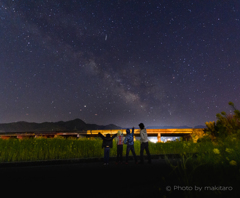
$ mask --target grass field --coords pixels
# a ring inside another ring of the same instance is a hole
[[[168,178],[161,178],[161,180],[166,182],[166,186],[171,186],[172,190],[167,191],[159,188],[159,190],[163,197],[173,197],[178,196],[178,191],[184,194],[184,197],[237,197],[238,191],[236,190],[240,184],[240,141],[233,136],[229,136],[228,138],[220,140],[216,142],[207,141],[197,143],[181,141],[162,143],[153,143],[149,142],[149,149],[151,154],[180,154],[182,159],[179,163],[174,165],[166,158],[172,168],[172,172],[170,173]],[[98,138],[94,139],[89,139],[85,138],[79,139],[67,138],[69,139],[59,138],[54,138],[50,139],[42,138],[36,138],[32,139],[10,139],[6,140],[0,139],[0,162],[29,161],[61,159],[103,157],[102,140]],[[136,140],[134,144],[136,154],[140,155],[140,142]],[[116,156],[116,141],[113,142],[113,147],[110,152],[110,156]],[[194,189],[197,187],[202,188],[201,192]],[[125,157],[126,149],[126,145],[125,144],[123,154]],[[181,189],[172,189],[176,186],[180,186]],[[193,153],[197,153],[197,157],[193,157]],[[186,186],[191,189],[186,190]],[[184,192],[181,188],[185,188]]]
[[[240,144],[238,138],[237,140],[234,135],[224,139],[220,139],[215,142],[208,141],[199,143],[187,143],[182,142],[182,147],[190,151],[195,151],[198,153],[196,158],[191,154],[184,150],[180,150],[182,160],[176,165],[169,163],[172,167],[172,172],[168,178],[166,178],[166,186],[170,185],[173,190],[167,191],[163,191],[162,195],[166,197],[173,197],[177,196],[180,191],[184,197],[231,197],[238,197],[240,193],[239,187],[240,183]],[[175,145],[180,143],[170,143],[170,145]]]
[[[59,137],[57,138],[45,138],[23,139],[24,140],[16,139],[10,139],[6,140],[0,139],[0,162],[27,161],[45,160],[54,159],[88,158],[97,157],[103,157],[102,140],[98,138],[92,139],[83,138],[79,139],[68,138],[68,139]],[[207,164],[208,163],[227,163],[231,161],[239,162],[240,156],[240,145],[238,141],[229,139],[229,140],[215,144],[217,143],[207,142],[202,143],[184,142],[179,141],[164,143],[153,143],[149,142],[149,149],[151,154],[178,154],[195,153],[199,153],[198,159],[201,161],[205,160]],[[139,155],[140,153],[140,141],[135,141],[134,145],[136,154]],[[116,156],[117,152],[115,140],[113,143],[113,147],[110,152],[110,156]],[[125,155],[126,151],[126,146],[124,144],[123,155]],[[217,150],[221,153],[216,155]]]
[[[102,147],[102,140],[98,138],[89,139],[85,138],[77,139],[69,138],[67,139],[59,137],[60,138],[45,138],[23,139],[24,140],[16,139],[10,139],[6,140],[0,139],[0,162],[28,161],[59,159],[84,158],[103,157],[104,153]],[[197,145],[193,143],[173,142],[169,143],[153,143],[149,142],[149,147],[151,154],[171,154],[189,152],[195,152],[200,151],[204,148]],[[110,156],[117,156],[117,147],[114,139],[113,146],[110,152]],[[136,154],[139,155],[140,153],[140,141],[135,141],[134,145]],[[124,144],[123,155],[125,155],[126,151],[126,146]]]

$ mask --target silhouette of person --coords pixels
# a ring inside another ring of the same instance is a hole
[[[126,164],[128,164],[128,156],[131,149],[131,151],[134,157],[135,162],[137,165],[138,161],[135,153],[134,146],[133,136],[134,134],[134,127],[132,128],[132,132],[130,135],[130,130],[128,129],[126,129],[127,134],[124,140],[124,143],[127,144],[126,157]]]
[[[148,146],[148,142],[149,140],[147,134],[146,129],[143,123],[141,123],[139,124],[140,130],[140,140],[141,144],[140,153],[140,164],[143,164],[144,163],[143,154],[143,153],[145,149],[147,154],[148,159],[148,163],[151,164],[151,157]]]
[[[114,139],[117,135],[118,134],[114,134],[111,138],[110,134],[107,134],[106,137],[104,136],[99,132],[98,135],[99,136],[101,137],[103,141],[102,146],[103,149],[104,147],[104,165],[108,165],[109,163],[110,147],[111,149],[113,145],[112,141],[113,143],[113,137]]]

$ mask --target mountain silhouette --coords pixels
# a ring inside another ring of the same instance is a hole
[[[183,128],[184,129],[191,128],[193,127],[185,126],[148,126],[145,128],[150,129],[179,129]]]
[[[25,132],[50,131],[61,132],[66,131],[64,132],[71,131],[80,131],[91,130],[110,129],[120,129],[121,127],[111,124],[104,126],[105,125],[88,124],[83,121],[80,119],[75,119],[73,120],[68,121],[50,122],[36,123],[32,122],[18,121],[20,122],[6,123],[0,124],[0,132]]]

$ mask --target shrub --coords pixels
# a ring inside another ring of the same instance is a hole
[[[229,101],[229,105],[234,109],[234,114],[227,114],[224,112],[223,112],[216,114],[217,120],[217,122],[207,122],[205,123],[207,128],[206,130],[206,134],[210,136],[211,139],[213,139],[217,137],[222,138],[224,138],[228,136],[229,135],[235,134],[239,134],[238,137],[240,137],[240,111],[236,109],[233,103]]]
[[[210,135],[207,135],[203,136],[203,137],[198,139],[197,142],[198,143],[203,142],[201,143],[210,142],[212,141],[212,137],[211,139]]]

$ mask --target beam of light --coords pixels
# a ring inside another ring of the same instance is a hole
[[[155,143],[159,142],[158,141],[157,137],[148,137],[149,141]]]

